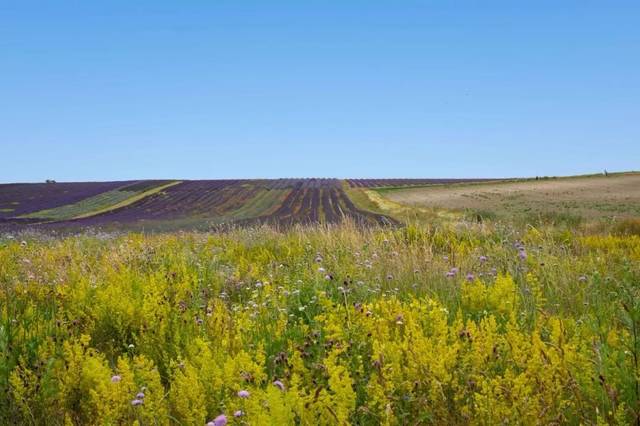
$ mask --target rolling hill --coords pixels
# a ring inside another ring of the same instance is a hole
[[[345,179],[310,178],[200,180],[153,180],[104,182],[0,184],[0,230],[28,229],[55,230],[97,228],[107,230],[151,230],[210,229],[228,225],[245,226],[264,224],[286,227],[298,224],[334,224],[348,220],[360,225],[393,225],[410,220],[432,221],[441,216],[466,214],[470,217],[489,216],[501,219],[573,219],[611,219],[640,216],[640,173],[619,173],[607,175],[556,178],[496,180],[486,179]]]
[[[368,179],[346,180],[317,178],[292,179],[179,180],[153,180],[110,182],[48,183],[6,184],[0,185],[0,224],[5,230],[27,227],[46,229],[84,228],[88,227],[111,228],[179,229],[202,228],[225,224],[249,225],[265,223],[281,226],[320,223],[338,223],[347,218],[361,224],[393,224],[397,222],[387,215],[369,211],[357,205],[348,195],[348,188],[405,187],[429,184],[468,181],[474,180],[402,179]]]

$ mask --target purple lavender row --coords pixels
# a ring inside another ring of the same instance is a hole
[[[136,181],[121,181],[119,182],[85,182],[63,183],[28,183],[0,184],[0,218],[12,218],[37,211],[54,208],[78,202],[101,193],[134,183]]]
[[[228,202],[247,189],[241,185],[249,181],[239,180],[199,180],[197,181],[186,181],[167,188],[155,194],[151,195],[129,205],[97,215],[72,221],[67,221],[64,225],[96,226],[113,223],[128,223],[153,220],[172,220],[184,218],[208,218],[215,217],[218,213],[216,207]]]
[[[347,179],[348,184],[352,187],[360,187],[367,188],[393,186],[414,186],[434,184],[468,183],[477,182],[486,182],[498,179],[472,178],[468,179]]]

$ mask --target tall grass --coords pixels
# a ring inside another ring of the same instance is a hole
[[[640,237],[632,235],[578,235],[567,227],[510,225],[487,221],[460,221],[447,225],[410,224],[402,228],[359,228],[352,224],[279,230],[264,227],[215,233],[84,235],[57,238],[27,237],[0,241],[0,424],[202,424],[224,413],[231,424],[493,424],[505,422],[519,424],[626,424],[638,421],[640,332]]]

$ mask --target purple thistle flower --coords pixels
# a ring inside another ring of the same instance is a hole
[[[117,383],[121,381],[121,376],[119,375],[114,375],[113,377],[112,375],[111,382],[113,383]]]
[[[488,260],[487,256],[483,255],[479,256],[479,258],[480,262],[484,263],[485,262]]]
[[[143,404],[143,400],[141,399],[135,399],[131,401],[131,405],[134,406],[139,406]]]
[[[240,410],[238,410],[234,412],[234,417],[238,418],[239,417],[243,416],[245,414]]]
[[[523,249],[522,248],[519,252],[519,257],[521,260],[525,260],[527,258],[527,254],[525,250]]]
[[[273,382],[273,386],[274,385],[280,389],[282,391],[286,390],[285,389],[285,387],[283,383],[280,380],[276,380]]]
[[[250,393],[246,390],[241,390],[236,394],[241,398],[248,398],[250,395]]]
[[[474,275],[472,273],[468,273],[466,276],[467,281],[473,281],[474,279]]]
[[[458,273],[459,269],[460,268],[454,267],[453,266],[446,274],[447,277],[453,277]]]
[[[207,426],[226,426],[228,421],[226,415],[222,414],[218,416],[214,419],[214,420],[208,423],[207,422]]]

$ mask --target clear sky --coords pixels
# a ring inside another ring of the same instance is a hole
[[[558,175],[640,168],[640,1],[378,1],[374,0],[298,1],[162,1],[65,1],[0,0],[0,181],[107,180],[154,178],[366,177],[484,177]]]

